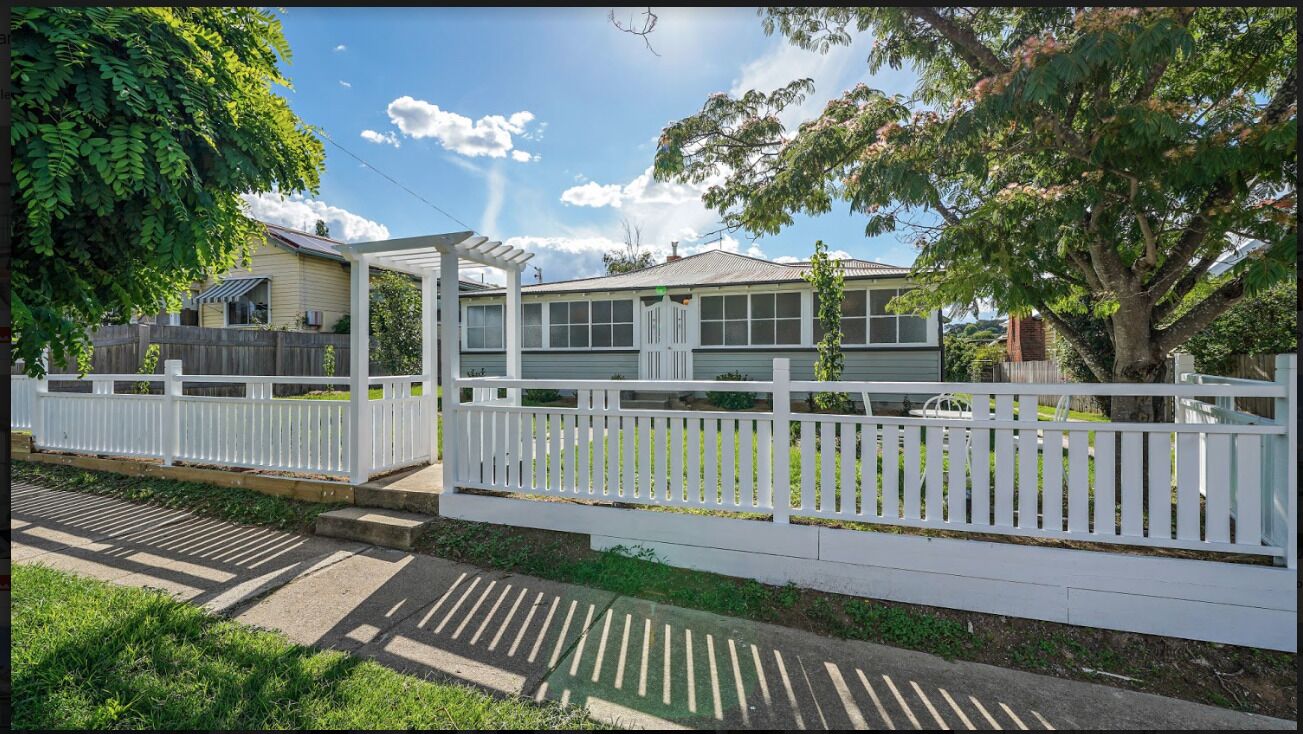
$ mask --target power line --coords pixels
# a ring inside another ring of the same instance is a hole
[[[475,230],[471,226],[460,220],[395,179],[335,141],[322,128],[313,128],[321,137],[345,153],[402,189],[444,216],[468,230]]]

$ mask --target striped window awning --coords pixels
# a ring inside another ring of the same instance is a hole
[[[212,303],[229,303],[240,299],[262,283],[270,280],[265,277],[252,277],[226,280],[213,286],[194,297],[193,303],[197,304]]]

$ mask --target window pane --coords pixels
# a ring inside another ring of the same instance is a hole
[[[569,345],[568,332],[568,327],[561,325],[551,325],[549,329],[550,348],[567,348]]]
[[[542,304],[524,304],[522,307],[522,325],[527,326],[541,325],[542,321]]]
[[[862,318],[843,318],[841,323],[843,335],[843,342],[849,344],[866,344],[865,323],[866,319]]]
[[[861,290],[845,291],[842,307],[842,314],[845,316],[864,316],[866,305],[866,292]]]
[[[542,330],[541,326],[522,326],[522,348],[542,348]]]
[[[492,327],[484,329],[484,344],[486,348],[499,349],[503,347],[503,333],[501,329]]]
[[[893,289],[877,289],[869,291],[870,299],[870,315],[892,315],[886,308],[887,304],[895,297],[897,291]]]
[[[611,326],[604,324],[595,324],[592,328],[592,347],[611,347]]]
[[[473,328],[467,327],[467,347],[471,349],[478,349],[484,347],[483,340],[483,331],[479,328]]]
[[[562,302],[554,302],[549,304],[549,320],[552,325],[568,323],[568,307],[566,303]]]
[[[586,324],[589,320],[589,306],[588,302],[582,301],[578,301],[569,303],[570,324]]]
[[[777,300],[776,315],[781,318],[799,318],[801,314],[801,298],[799,293],[784,293],[777,295]]]
[[[899,325],[899,341],[902,343],[919,343],[927,341],[927,320],[923,318],[915,316],[901,316],[898,321]]]
[[[774,294],[757,294],[751,296],[751,317],[754,319],[768,319],[774,316]]]
[[[747,297],[743,295],[735,295],[725,297],[725,317],[728,319],[745,319],[747,316]]]
[[[472,328],[481,327],[483,324],[483,307],[477,306],[472,306],[467,308],[467,327]]]
[[[723,326],[722,322],[716,321],[710,322],[703,322],[700,326],[702,345],[721,345],[723,342]]]
[[[800,319],[781,319],[776,322],[776,344],[800,344]]]
[[[618,324],[613,327],[613,346],[620,347],[629,347],[633,346],[633,328],[632,324],[627,323],[625,324]]]
[[[706,296],[701,299],[702,319],[709,320],[719,320],[723,318],[723,298],[719,296]]]
[[[725,324],[725,345],[747,345],[747,321],[727,321]]]
[[[813,325],[813,340],[816,342],[820,341],[823,337],[823,329],[821,323],[816,319]]]
[[[489,306],[485,308],[484,317],[484,326],[488,329],[494,330],[501,334],[503,327],[503,317],[504,307],[499,305],[494,306]]]
[[[570,326],[570,348],[585,347],[589,347],[588,333],[590,328],[586,325]]]
[[[872,343],[896,343],[896,317],[870,318],[870,335]]]
[[[611,301],[594,301],[592,304],[592,323],[611,323]]]
[[[633,302],[628,300],[613,301],[613,321],[619,323],[632,323],[633,319]]]
[[[751,344],[760,345],[772,345],[774,342],[774,322],[771,320],[760,320],[751,322]]]

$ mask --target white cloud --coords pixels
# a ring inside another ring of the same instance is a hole
[[[827,254],[832,260],[842,260],[855,259],[855,256],[848,252],[843,250],[830,250]],[[809,261],[810,257],[798,257],[787,255],[777,257],[772,259],[779,263],[792,263]]]
[[[343,80],[339,80],[339,84],[343,87],[346,88],[350,88],[352,87],[351,83],[348,82]]]
[[[315,199],[309,199],[300,194],[293,194],[287,197],[275,193],[243,194],[248,215],[257,219],[284,226],[311,232],[316,220],[324,220],[330,228],[332,238],[348,242],[382,240],[390,238],[389,230],[384,225]]]
[[[341,43],[334,47],[333,51],[338,52],[343,52],[347,50],[347,46]]]
[[[513,150],[511,153],[511,157],[518,162],[536,162],[542,158],[537,154],[531,154],[527,152],[519,150]]]
[[[390,119],[404,135],[415,138],[435,138],[444,148],[469,157],[505,158],[515,147],[512,135],[523,136],[527,131],[527,127],[534,119],[533,113],[526,111],[517,112],[505,117],[501,115],[488,115],[474,121],[468,117],[441,109],[433,103],[404,96],[392,101],[386,108]],[[521,161],[526,160],[512,153],[513,160]]]
[[[360,134],[362,138],[372,143],[381,144],[388,144],[396,147],[400,147],[400,142],[396,135],[392,132],[388,132],[382,133],[368,129],[364,129]]]
[[[600,208],[609,206],[619,208],[622,204],[624,196],[623,187],[617,184],[601,185],[591,181],[578,186],[572,187],[563,192],[560,198],[562,202],[572,205]]]

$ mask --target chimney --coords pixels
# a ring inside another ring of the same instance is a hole
[[[666,263],[673,262],[682,259],[677,253],[677,249],[678,241],[671,241],[671,253],[666,258]]]

